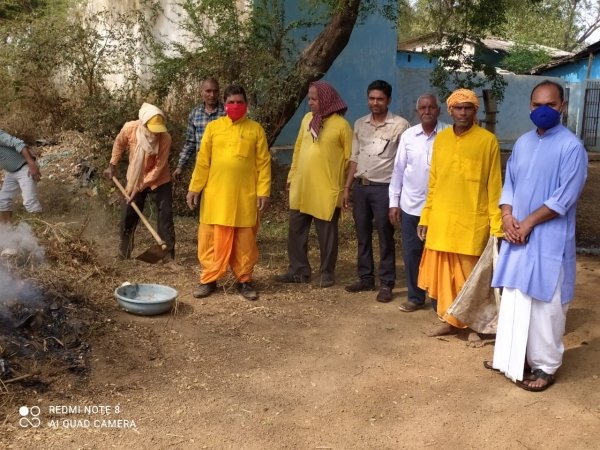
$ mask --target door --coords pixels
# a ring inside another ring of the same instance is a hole
[[[598,148],[598,138],[597,140],[600,117],[600,81],[587,81],[584,100],[584,107],[582,129],[582,134],[581,138],[586,148],[597,150]]]

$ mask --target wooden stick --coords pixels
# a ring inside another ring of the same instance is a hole
[[[30,377],[34,374],[27,374],[7,380],[3,380],[2,383],[6,384],[14,382],[19,381],[26,378]]]
[[[125,190],[121,184],[115,176],[113,176],[112,180],[123,195],[137,214],[143,223],[163,250],[166,250],[167,246],[165,242],[161,238],[151,225],[139,208],[135,202],[131,201]]]

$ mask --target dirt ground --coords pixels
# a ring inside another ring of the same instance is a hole
[[[468,348],[465,335],[429,339],[423,332],[439,322],[430,308],[407,314],[397,309],[405,294],[401,258],[398,250],[399,281],[392,304],[378,304],[373,293],[347,294],[342,286],[354,280],[356,246],[350,216],[344,217],[341,225],[343,241],[335,287],[322,290],[311,285],[283,286],[270,282],[271,276],[285,269],[285,216],[275,212],[266,217],[260,239],[261,259],[255,274],[261,296],[258,302],[247,302],[225,285],[212,297],[198,301],[190,295],[197,281],[196,224],[194,217],[177,217],[179,271],[135,261],[122,262],[113,257],[117,249],[116,216],[95,194],[84,195],[47,178],[42,184],[45,202],[55,202],[43,218],[49,223],[81,224],[82,211],[89,220],[83,233],[94,242],[97,260],[81,269],[80,284],[99,284],[92,297],[71,307],[74,315],[88,310],[86,370],[46,369],[42,362],[29,364],[33,377],[0,386],[0,447],[14,449],[145,448],[220,449],[385,449],[418,448],[597,449],[600,436],[600,309],[595,290],[599,283],[600,259],[592,255],[579,255],[576,299],[569,310],[564,362],[555,385],[544,393],[525,392],[502,376],[484,369],[482,362],[492,356],[493,340],[481,348]],[[123,281],[163,283],[180,291],[176,312],[152,317],[133,316],[119,309],[111,293]],[[580,206],[578,244],[587,248],[599,246],[600,162],[591,162],[589,181]],[[138,251],[151,243],[146,232],[139,230]],[[28,415],[19,414],[21,406],[28,406]],[[310,256],[316,262],[315,241]]]

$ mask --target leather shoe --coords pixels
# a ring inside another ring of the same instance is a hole
[[[258,299],[258,294],[253,285],[249,282],[239,282],[237,285],[237,289],[241,296],[248,300],[253,301]]]
[[[315,283],[314,286],[318,288],[326,288],[331,287],[335,284],[335,280],[332,278],[323,278],[322,276],[319,282],[320,283]]]
[[[392,294],[392,288],[388,286],[382,285],[376,297],[377,302],[386,303],[391,302],[393,297]]]
[[[399,306],[399,310],[405,312],[413,312],[423,308],[426,305],[422,304],[418,304],[407,300]]]
[[[310,276],[306,275],[299,275],[293,274],[288,272],[283,274],[274,276],[274,281],[281,283],[310,283]]]
[[[345,287],[345,290],[352,293],[366,291],[375,291],[375,285],[373,280],[365,279],[361,279],[356,282],[352,284]]]
[[[192,294],[194,298],[203,298],[207,297],[215,291],[216,287],[216,282],[211,282],[209,283],[203,284],[201,283],[198,287]]]

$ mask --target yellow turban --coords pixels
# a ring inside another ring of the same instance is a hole
[[[462,88],[456,90],[448,97],[447,101],[447,105],[448,113],[451,113],[451,109],[458,103],[472,103],[477,111],[479,107],[479,101],[475,92],[471,90]]]

